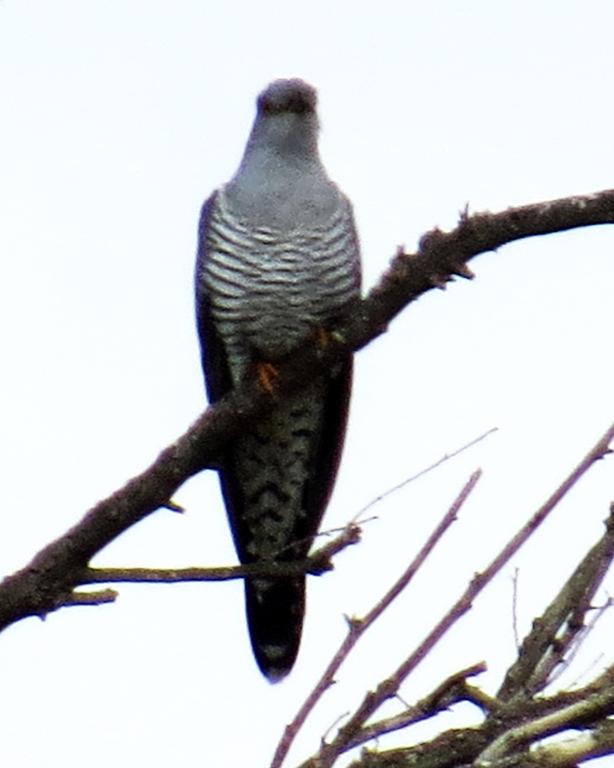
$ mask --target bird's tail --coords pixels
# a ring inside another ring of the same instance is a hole
[[[305,576],[279,580],[261,579],[245,582],[246,611],[252,648],[260,670],[272,682],[277,682],[287,675],[294,663],[299,650],[305,606]]]

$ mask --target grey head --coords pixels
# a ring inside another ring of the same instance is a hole
[[[272,82],[257,98],[257,115],[247,145],[244,161],[255,151],[259,152],[264,146],[270,150],[272,155],[281,155],[286,159],[298,162],[318,159],[317,141],[319,124],[316,111],[317,103],[317,92],[311,85],[299,79],[281,79]]]
[[[309,224],[323,218],[328,218],[339,204],[339,193],[337,188],[328,178],[320,160],[318,149],[319,123],[317,113],[317,92],[311,85],[299,79],[274,80],[258,97],[256,116],[239,169],[224,191],[230,205],[253,225],[296,226],[302,223]]]

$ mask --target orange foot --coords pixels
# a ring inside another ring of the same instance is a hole
[[[320,349],[326,349],[330,341],[331,337],[331,333],[321,326],[318,326],[313,329],[312,336],[315,342]]]
[[[275,383],[279,375],[278,368],[271,363],[263,361],[256,363],[256,374],[261,387],[271,395],[275,394]]]

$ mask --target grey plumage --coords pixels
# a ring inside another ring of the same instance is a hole
[[[350,202],[326,175],[317,150],[316,90],[301,80],[281,80],[271,83],[258,99],[258,111],[239,170],[230,182],[218,190],[205,202],[201,215],[196,273],[197,320],[209,400],[214,402],[254,372],[256,363],[275,362],[304,343],[315,329],[330,327],[349,312],[360,291],[359,251]],[[342,449],[351,385],[352,362],[350,357],[327,376],[321,376],[296,395],[275,405],[274,410],[228,448],[220,463],[221,486],[240,562],[295,560],[307,556],[332,489]],[[246,581],[246,606],[253,650],[262,672],[274,681],[290,671],[298,651],[304,611],[305,577]]]

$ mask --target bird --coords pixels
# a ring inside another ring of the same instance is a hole
[[[195,275],[196,319],[208,400],[212,404],[253,376],[258,376],[265,388],[273,391],[276,368],[284,357],[348,317],[356,306],[361,290],[360,251],[352,205],[343,192],[329,179],[318,153],[317,89],[301,79],[274,80],[258,95],[256,116],[238,170],[229,182],[214,191],[201,207]],[[216,467],[239,562],[274,565],[306,558],[316,536],[335,481],[345,436],[352,379],[352,357],[349,353],[330,373],[319,375],[296,394],[273,400],[272,409],[226,447]],[[305,610],[305,575],[278,576],[244,578],[247,621],[254,656],[263,676],[276,683],[288,674],[298,654]]]

